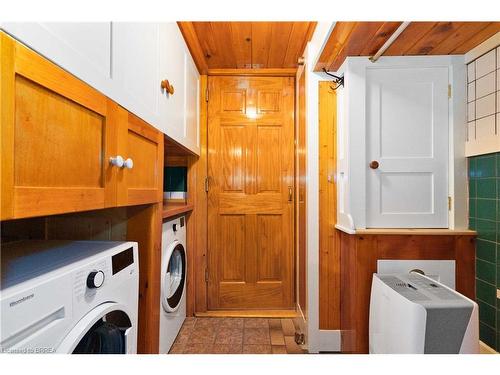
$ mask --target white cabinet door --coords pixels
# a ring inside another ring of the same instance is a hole
[[[2,23],[1,28],[12,36],[40,54],[105,94],[109,95],[111,83],[111,42],[112,26],[110,22],[58,22],[48,23],[20,22],[18,23]]]
[[[165,134],[187,148],[194,152],[199,154],[199,122],[198,117],[199,75],[182,35],[175,22],[161,24],[160,39],[160,80],[168,80],[174,87],[174,95],[163,93],[160,100],[161,124]]]
[[[367,69],[367,114],[367,193],[367,227],[395,227],[448,228],[448,69],[444,67],[428,68],[401,68]],[[376,170],[369,167],[370,161],[376,161],[380,164]]]
[[[160,46],[160,24],[156,23],[113,23],[113,51],[112,68],[115,93],[111,97],[124,107],[165,133],[164,125],[160,121],[160,99],[162,99],[161,84],[159,68],[160,64],[160,49],[164,47]]]

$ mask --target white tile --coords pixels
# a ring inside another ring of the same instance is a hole
[[[475,80],[475,61],[469,63],[467,67],[468,77],[468,82],[471,82]]]
[[[480,78],[476,81],[476,98],[480,98],[495,92],[496,86],[496,71],[494,71]]]
[[[500,47],[497,47],[496,51],[497,57],[496,59],[497,63],[497,69],[500,69]]]
[[[470,102],[472,103],[468,103],[467,110],[467,120],[470,121],[476,120],[475,119],[475,102]]]
[[[475,111],[475,115],[476,119],[494,114],[496,112],[495,107],[496,96],[495,94],[491,94],[487,96],[486,96],[475,101],[476,105]]]
[[[493,115],[478,120],[477,119],[475,123],[476,125],[476,140],[485,139],[494,135],[495,135],[495,116]]]
[[[476,79],[481,77],[495,70],[496,68],[496,50],[493,50],[480,57],[475,61],[476,63],[475,71],[476,75]]]
[[[467,141],[474,141],[476,138],[476,134],[475,121],[474,121],[467,123]]]
[[[500,91],[500,69],[496,71],[496,90],[499,91]]]
[[[472,82],[468,84],[467,93],[467,102],[471,102],[471,101],[475,100],[476,96],[476,90],[475,92],[476,83],[474,82]]]
[[[500,111],[500,91],[497,91],[496,94],[496,112],[499,113]]]

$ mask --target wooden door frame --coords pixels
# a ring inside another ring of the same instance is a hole
[[[288,318],[296,316],[296,311],[281,310],[209,311],[208,306],[206,274],[208,262],[208,211],[208,196],[206,192],[205,181],[208,175],[208,90],[208,76],[258,76],[295,77],[296,69],[272,69],[272,73],[263,69],[219,69],[209,71],[207,75],[200,75],[200,111],[199,115],[200,121],[200,154],[193,166],[196,170],[195,192],[196,196],[196,204],[193,214],[197,231],[195,235],[193,256],[191,260],[194,286],[188,290],[195,294],[187,298],[193,301],[187,312],[187,316],[225,316],[264,317],[284,317]],[[296,102],[294,99],[294,127],[297,121],[296,110]],[[295,263],[294,264],[294,300],[296,298]],[[293,240],[293,253],[296,257],[296,244]],[[293,231],[293,238],[295,238],[296,229],[294,224]],[[294,188],[297,183],[294,172]],[[294,170],[297,165],[294,159]],[[296,134],[294,134],[294,142],[296,139]],[[295,217],[295,206],[293,213]],[[295,89],[294,94],[298,95]]]

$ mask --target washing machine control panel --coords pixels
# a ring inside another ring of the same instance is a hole
[[[88,288],[92,289],[101,287],[103,284],[105,279],[105,275],[103,271],[99,270],[100,271],[93,271],[88,274],[86,283]]]

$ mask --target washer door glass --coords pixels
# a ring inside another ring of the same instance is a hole
[[[129,318],[123,311],[115,310],[117,311],[112,311],[104,316],[92,325],[92,326],[81,339],[73,351],[73,354],[125,354],[126,352],[125,331],[131,327],[131,323]]]
[[[185,249],[181,244],[177,244],[172,251],[168,260],[168,263],[165,270],[164,270],[162,290],[162,305],[167,312],[173,312],[177,310],[183,295],[186,273],[186,260]]]

